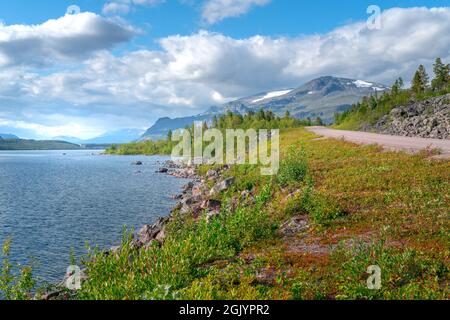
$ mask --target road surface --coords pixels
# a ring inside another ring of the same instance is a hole
[[[417,153],[426,149],[439,149],[441,152],[438,158],[450,158],[450,140],[430,139],[410,137],[405,137],[363,132],[353,131],[337,130],[324,127],[309,127],[308,130],[325,137],[341,139],[360,144],[378,144],[388,150],[399,151],[405,151],[411,153]]]

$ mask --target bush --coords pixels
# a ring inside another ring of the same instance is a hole
[[[32,297],[31,293],[35,285],[32,274],[32,269],[29,267],[20,267],[15,271],[9,259],[11,240],[6,240],[2,247],[3,260],[0,275],[0,299],[13,300],[28,300]]]
[[[280,186],[285,187],[293,183],[302,182],[305,178],[308,172],[308,167],[307,156],[304,148],[300,148],[296,146],[291,146],[288,151],[286,157],[282,160],[278,176],[278,182]]]

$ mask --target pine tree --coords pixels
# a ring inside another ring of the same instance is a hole
[[[402,78],[400,76],[395,82],[392,87],[391,90],[391,92],[393,96],[397,96],[400,91],[404,86],[404,82]]]
[[[215,115],[213,118],[212,123],[212,127],[214,128],[218,128],[219,125],[217,116]]]
[[[438,91],[444,89],[449,85],[450,81],[450,65],[446,65],[442,62],[441,58],[437,58],[435,64],[433,65],[433,69],[435,76],[434,80],[432,82],[432,87],[433,91]]]
[[[287,110],[285,113],[285,119],[289,119],[291,115],[289,111]]]
[[[412,90],[417,94],[419,94],[425,92],[428,86],[429,80],[429,78],[425,68],[423,65],[420,65],[414,76],[412,84]]]

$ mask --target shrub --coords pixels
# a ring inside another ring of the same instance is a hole
[[[2,249],[3,258],[0,276],[0,299],[13,300],[28,300],[32,297],[31,293],[35,285],[32,274],[32,270],[31,267],[19,267],[16,271],[9,259],[11,243],[11,240],[6,240]]]
[[[278,177],[278,183],[283,187],[287,186],[292,183],[300,182],[304,180],[307,174],[308,170],[307,156],[304,148],[300,148],[296,146],[291,146],[288,151],[287,154],[281,163],[279,172]]]

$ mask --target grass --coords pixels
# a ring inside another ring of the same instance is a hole
[[[233,166],[225,175],[236,177],[236,184],[217,198],[224,204],[220,216],[208,222],[203,215],[199,218],[177,215],[169,226],[167,240],[162,248],[156,245],[146,250],[134,250],[129,235],[124,238],[123,248],[117,255],[108,255],[94,250],[86,258],[84,262],[89,279],[77,295],[78,299],[317,299],[449,299],[449,239],[450,165],[449,161],[428,159],[428,154],[410,155],[398,152],[383,152],[378,146],[360,146],[340,140],[317,140],[315,135],[302,129],[290,129],[282,132],[281,139],[283,158],[279,177],[261,177],[259,168],[251,166]],[[378,265],[382,272],[382,289],[369,291],[365,282],[369,276],[366,272],[369,265]],[[282,226],[294,217],[304,219],[310,227],[292,236],[282,234]],[[251,190],[255,196],[255,202],[239,200],[237,208],[227,205],[240,197],[242,190]],[[198,173],[205,174],[210,167],[202,166]]]

